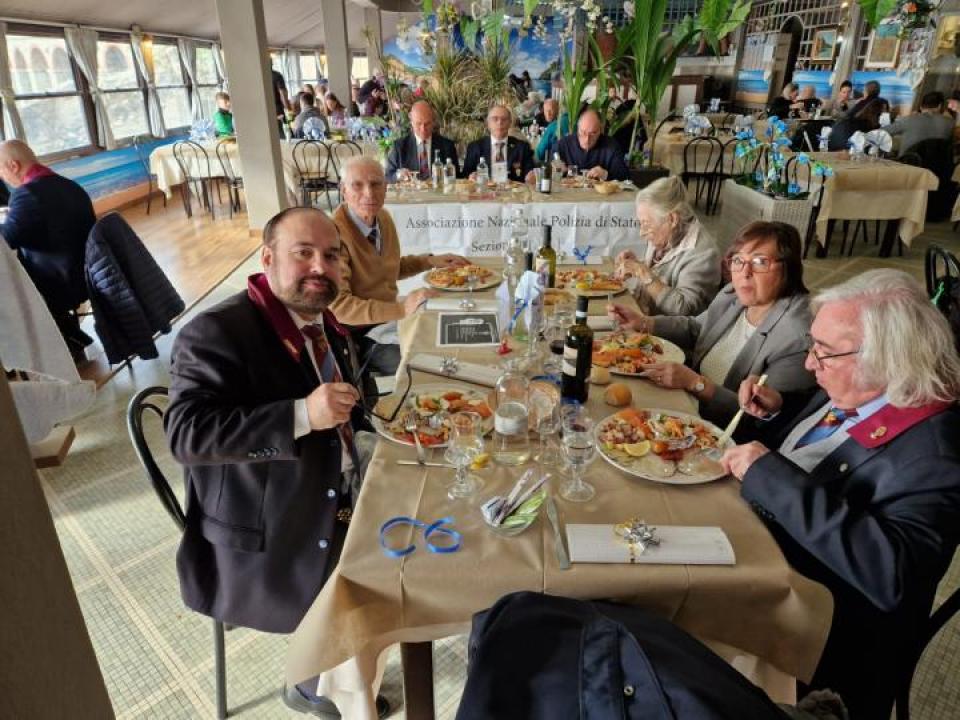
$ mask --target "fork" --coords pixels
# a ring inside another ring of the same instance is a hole
[[[412,433],[416,449],[418,463],[423,464],[426,462],[426,458],[425,451],[420,441],[417,422],[415,418],[410,418],[405,425],[405,430]]]

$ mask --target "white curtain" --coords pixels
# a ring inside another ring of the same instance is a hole
[[[98,129],[98,144],[108,150],[114,149],[116,145],[112,131],[104,99],[98,84],[98,68],[97,45],[98,33],[94,29],[75,27],[66,27],[65,32],[65,38],[69,50],[87,81],[94,104]]]
[[[7,139],[18,139],[25,140],[26,138],[20,115],[15,103],[15,97],[9,65],[6,35],[7,24],[0,22],[0,114],[5,110],[9,126],[4,134]]]
[[[326,63],[321,50],[317,49],[314,51],[315,59],[318,70],[318,78],[321,80],[325,79],[327,75]]]
[[[146,45],[143,33],[131,33],[131,45],[135,61],[146,84],[147,90],[147,104],[149,124],[151,132],[155,137],[166,137],[166,130],[155,82],[155,73],[152,44]]]
[[[220,90],[227,91],[228,87],[228,81],[223,57],[221,47],[219,43],[213,43],[211,47],[212,54],[218,75],[220,79],[219,86]]]
[[[302,85],[299,57],[299,51],[289,48],[285,48],[282,53],[283,71],[288,91],[288,97],[292,100],[300,90]],[[295,112],[299,112],[299,108],[295,108]]]
[[[190,40],[181,37],[178,41],[178,48],[182,60],[193,88],[191,95],[192,103],[192,117],[193,121],[202,120],[205,116],[199,93],[199,89],[197,81],[196,56],[196,52],[197,42]]]

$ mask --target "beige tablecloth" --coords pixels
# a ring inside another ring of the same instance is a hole
[[[597,458],[585,476],[598,489],[595,499],[582,505],[557,499],[565,523],[616,523],[639,513],[651,524],[719,526],[728,534],[736,554],[735,567],[576,564],[569,571],[559,571],[551,528],[543,516],[517,538],[501,538],[484,527],[477,504],[453,503],[445,497],[453,470],[396,466],[397,458],[414,459],[414,450],[381,440],[368,472],[338,567],[292,637],[286,671],[288,684],[321,674],[320,691],[337,702],[344,716],[361,720],[376,717],[372,701],[382,671],[383,651],[395,643],[429,641],[469,631],[471,616],[512,591],[531,590],[573,597],[619,599],[661,613],[709,644],[727,659],[760,660],[758,678],[771,677],[782,684],[786,676],[809,678],[819,658],[831,622],[832,602],[828,590],[790,570],[771,535],[739,496],[739,485],[732,478],[700,486],[668,486],[630,477]],[[431,554],[417,533],[406,529],[391,536],[397,544],[416,543],[419,549],[401,559],[388,558],[378,547],[378,530],[383,522],[400,514],[428,521],[451,515],[464,540],[461,550],[450,555]],[[690,397],[684,392],[663,390],[641,380],[631,381],[636,406],[695,411]],[[400,324],[403,352],[433,349],[437,322],[435,313],[422,313]],[[494,466],[480,473],[486,484],[477,497],[483,499],[506,490],[520,472]],[[460,358],[490,364],[499,362],[491,348],[455,351]],[[594,418],[603,418],[614,411],[602,402],[602,390],[594,388],[588,403]],[[444,382],[436,376],[414,373],[414,383]],[[591,314],[603,313],[604,298],[591,302]],[[778,699],[789,700],[787,689]]]

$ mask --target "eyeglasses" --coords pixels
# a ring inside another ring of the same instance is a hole
[[[761,255],[753,256],[747,259],[739,255],[735,255],[728,259],[728,264],[731,272],[742,272],[747,264],[749,264],[753,273],[763,274],[771,271],[775,264],[782,262],[782,260]]]
[[[813,357],[817,365],[818,369],[824,369],[824,361],[826,360],[845,357],[860,354],[861,348],[851,351],[839,353],[825,354],[820,354],[815,351],[816,342],[811,336],[807,335],[807,344],[808,342],[807,354]]]
[[[376,394],[371,398],[364,393],[363,374],[376,351],[376,345],[368,354],[367,359],[353,377],[353,384],[360,394],[361,399],[360,408],[365,418],[369,421],[374,417],[387,424],[392,423],[397,417],[404,406],[412,386],[412,373],[409,363],[404,364],[405,376],[405,388],[401,395],[400,399],[389,416],[384,416],[375,412],[372,408],[376,406],[376,402],[372,402],[368,408],[368,400],[376,400],[382,397],[395,394],[395,391]]]

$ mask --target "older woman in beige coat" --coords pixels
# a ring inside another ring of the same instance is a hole
[[[633,278],[633,292],[642,310],[649,315],[699,315],[717,294],[721,284],[721,260],[715,243],[700,223],[686,198],[686,189],[679,177],[661,178],[639,191],[636,197],[636,212],[641,238],[647,242],[642,261],[630,250],[620,253],[616,260],[617,275],[623,279]]]

